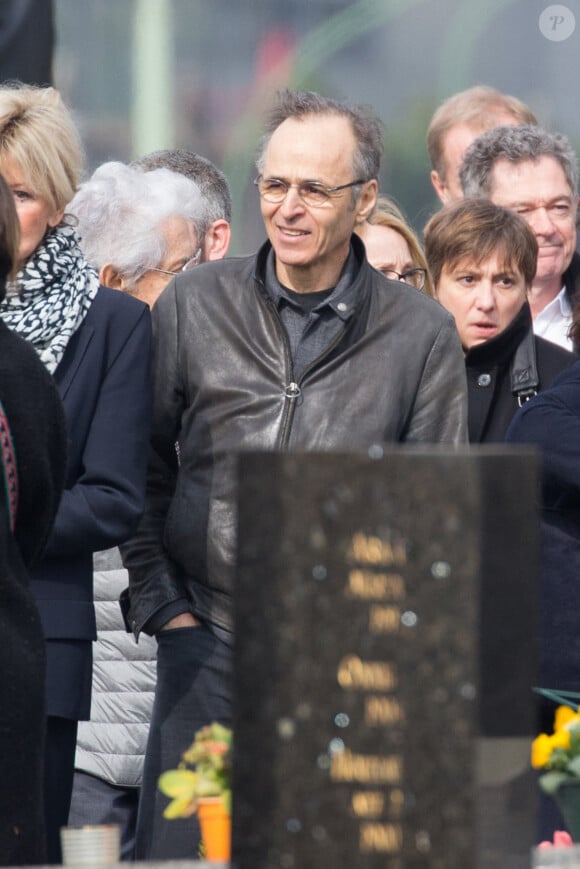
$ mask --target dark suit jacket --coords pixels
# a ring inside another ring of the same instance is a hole
[[[65,408],[69,446],[67,479],[62,500],[43,560],[33,572],[33,590],[37,600],[47,644],[47,713],[73,719],[88,717],[90,709],[92,642],[97,636],[92,598],[92,553],[118,544],[127,539],[135,528],[143,508],[150,411],[149,360],[150,352],[150,318],[148,308],[142,303],[117,291],[101,287],[85,319],[69,343],[55,377]]]

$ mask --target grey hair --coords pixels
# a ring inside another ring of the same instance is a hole
[[[181,148],[157,150],[132,161],[130,166],[146,172],[160,168],[164,168],[181,174],[195,182],[198,186],[206,200],[208,218],[207,225],[202,228],[204,236],[212,222],[223,219],[231,224],[232,212],[232,203],[230,189],[225,175],[208,159],[194,152]]]
[[[108,162],[100,166],[88,181],[82,185],[70,204],[69,211],[76,218],[83,251],[89,263],[99,271],[106,264],[112,264],[129,283],[135,282],[149,269],[157,267],[167,254],[166,240],[163,232],[164,224],[170,217],[179,217],[191,222],[195,229],[206,217],[204,200],[195,182],[167,169],[160,169],[145,173],[118,162]]]
[[[480,135],[470,146],[465,153],[460,173],[460,179],[463,192],[466,197],[490,197],[493,168],[496,161],[502,159],[515,163],[527,160],[536,161],[545,156],[552,157],[560,164],[573,195],[576,195],[578,182],[578,167],[575,153],[568,139],[565,135],[548,131],[538,126],[528,124],[519,126],[501,126]]]
[[[383,141],[381,123],[372,110],[365,106],[351,105],[326,97],[314,92],[283,90],[278,93],[278,101],[266,117],[265,131],[259,143],[256,166],[259,173],[263,172],[266,149],[274,131],[288,118],[303,119],[307,117],[332,115],[345,118],[349,121],[357,142],[353,163],[354,178],[368,180],[378,178],[383,150]]]

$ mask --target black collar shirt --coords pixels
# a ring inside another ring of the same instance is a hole
[[[355,309],[357,300],[357,291],[355,282],[360,266],[351,244],[350,251],[336,286],[316,293],[299,294],[283,286],[276,276],[274,251],[270,250],[266,264],[265,282],[267,291],[274,301],[287,334],[293,366],[293,377],[298,382],[310,365],[323,354],[342,334]]]

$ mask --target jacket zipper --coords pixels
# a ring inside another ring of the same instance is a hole
[[[308,373],[312,370],[329,355],[330,355],[344,336],[344,331],[343,329],[321,355],[311,362],[304,371],[298,382],[291,382],[285,388],[286,405],[280,439],[280,445],[283,450],[287,448],[292,426],[296,405],[302,393],[301,385]],[[287,339],[285,345],[287,349]]]
[[[291,380],[284,388],[285,403],[278,441],[280,449],[287,449],[296,405],[302,393],[301,385],[306,375],[327,356],[332,352],[344,336],[344,329],[337,336],[327,349],[307,366],[298,382]],[[287,333],[277,309],[270,297],[264,298],[263,293],[257,293],[271,309],[279,325],[283,341],[286,368],[293,373],[293,362],[291,357]],[[262,281],[255,276],[255,281],[263,287]],[[263,292],[267,295],[265,287]]]

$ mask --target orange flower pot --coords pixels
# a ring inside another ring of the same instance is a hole
[[[218,861],[229,862],[231,855],[231,818],[224,806],[221,798],[207,798],[199,801],[197,812],[205,851],[205,858],[209,861]]]

